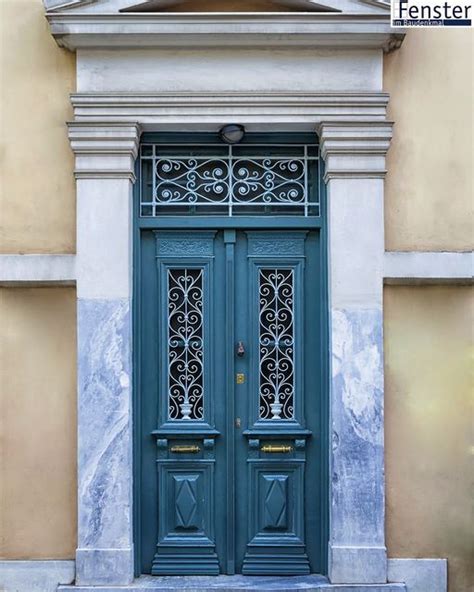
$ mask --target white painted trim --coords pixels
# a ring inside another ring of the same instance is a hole
[[[61,255],[39,254],[29,255],[13,254],[11,255],[0,255],[0,284],[5,286],[46,285],[54,284],[63,285],[74,285],[76,280],[76,255]]]
[[[388,559],[388,581],[405,583],[407,592],[447,592],[447,575],[448,565],[446,559]]]
[[[471,283],[473,278],[473,252],[460,253],[454,252],[386,252],[384,259],[384,271],[385,283],[397,284],[418,283]]]
[[[0,589],[4,592],[56,592],[58,584],[69,584],[73,582],[75,575],[75,562],[72,560],[49,560],[39,561],[31,560],[29,561],[0,561]]]

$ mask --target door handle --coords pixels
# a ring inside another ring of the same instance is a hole
[[[200,452],[200,447],[196,445],[178,445],[170,447],[170,451],[173,453],[190,453],[194,454]]]
[[[237,356],[239,357],[243,357],[245,354],[245,350],[244,343],[241,341],[239,341],[237,345]]]
[[[267,445],[263,445],[260,449],[262,452],[267,453],[288,453],[293,451],[293,447],[290,445],[273,445],[269,444]]]

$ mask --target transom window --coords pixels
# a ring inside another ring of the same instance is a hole
[[[144,143],[141,147],[140,161],[141,167],[141,195],[140,212],[142,217],[152,217],[166,215],[224,215],[228,216],[249,215],[279,215],[320,216],[320,208],[318,187],[319,171],[319,153],[317,145],[274,144],[270,145],[244,144],[233,145],[215,144],[191,145],[167,145]]]

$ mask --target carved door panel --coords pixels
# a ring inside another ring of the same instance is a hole
[[[140,475],[142,486],[140,513],[142,572],[163,575],[236,573],[253,574],[304,574],[324,571],[324,530],[322,424],[323,352],[321,260],[318,231],[227,230],[153,231],[145,237],[142,250],[142,294],[140,316],[143,335],[140,343],[141,377],[140,429],[142,452]]]

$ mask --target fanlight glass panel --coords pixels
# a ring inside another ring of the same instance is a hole
[[[225,215],[229,216],[258,214],[283,215],[319,215],[318,184],[318,157],[317,146],[297,145],[266,146],[246,145],[229,146],[219,145],[165,147],[160,145],[143,144],[141,151],[141,216],[192,214],[197,215]]]
[[[294,418],[294,393],[295,389],[294,350],[295,339],[294,330],[294,269],[269,269],[261,268],[259,272],[259,414],[261,420],[290,420]]]
[[[169,420],[203,420],[204,364],[204,341],[203,278],[203,269],[189,268],[185,269],[168,269],[168,358]]]

